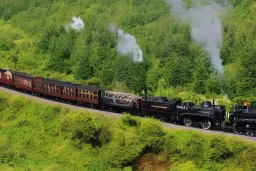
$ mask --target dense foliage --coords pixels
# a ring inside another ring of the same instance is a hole
[[[83,111],[76,111],[65,107],[43,104],[1,92],[0,98],[0,170],[91,170],[89,171],[122,170],[128,171],[135,170],[198,170],[220,170],[249,171],[255,169],[256,149],[255,143],[251,143],[245,142],[240,139],[213,135],[214,134],[206,135],[193,131],[169,130],[164,129],[159,121],[147,118],[146,119],[125,115],[119,119],[98,114],[93,114]]]
[[[219,95],[222,99],[225,92],[232,98],[242,99],[254,96],[256,88],[256,80],[255,54],[256,50],[255,27],[256,3],[252,0],[229,0],[232,7],[227,14],[222,16],[223,34],[223,43],[221,51],[221,57],[223,61],[225,75],[221,78],[216,75],[206,53],[201,46],[191,40],[190,31],[190,26],[182,23],[173,16],[167,3],[163,0],[146,0],[142,1],[130,0],[109,1],[97,0],[75,0],[53,1],[33,0],[5,1],[0,2],[0,28],[1,32],[0,39],[0,67],[28,72],[32,74],[69,81],[101,86],[105,88],[123,90],[141,94],[146,83],[150,94],[161,95],[177,98],[182,98],[194,100],[196,94],[205,94],[206,98]],[[133,62],[129,57],[117,53],[116,48],[119,37],[108,30],[111,23],[115,23],[117,27],[135,36],[138,43],[143,52],[144,61],[140,63]],[[84,29],[77,31],[67,27],[71,23],[74,16],[81,17],[85,24]],[[192,0],[186,0],[186,4],[190,4]]]

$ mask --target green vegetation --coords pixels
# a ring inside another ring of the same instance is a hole
[[[159,121],[148,118],[144,119],[126,115],[118,119],[97,114],[93,114],[83,111],[76,111],[65,107],[42,104],[17,96],[13,96],[6,93],[0,93],[0,170],[88,170],[92,171],[109,170],[122,170],[129,171],[138,169],[141,170],[156,170],[160,169],[169,170],[200,170],[204,171],[209,170],[213,171],[222,170],[247,171],[255,169],[256,148],[255,143],[245,142],[237,138],[229,138],[224,136],[208,135],[203,134],[193,131],[187,131],[174,129],[170,130],[164,129]]]
[[[203,100],[215,97],[223,101],[224,89],[233,102],[248,98],[252,104],[256,101],[254,94],[256,86],[255,54],[256,50],[255,27],[256,3],[252,0],[229,0],[233,7],[228,13],[222,16],[223,34],[223,42],[221,53],[224,66],[225,76],[221,79],[214,73],[207,54],[199,44],[192,42],[190,34],[190,26],[182,23],[174,17],[165,1],[146,0],[142,1],[130,0],[109,1],[95,0],[75,0],[53,1],[31,0],[7,1],[0,2],[0,28],[1,32],[0,39],[0,67],[27,72],[35,75],[73,82],[100,86],[107,89],[120,90],[141,94],[145,83],[148,87],[150,95],[165,95],[170,98],[179,98],[196,101],[199,93]],[[116,48],[118,37],[109,31],[110,23],[114,23],[126,32],[134,35],[143,52],[144,58],[143,63],[134,63],[129,57],[118,54]],[[71,23],[74,16],[80,16],[86,25],[83,30],[77,31],[70,29],[66,30],[65,26]],[[191,5],[192,0],[186,0],[187,6]]]

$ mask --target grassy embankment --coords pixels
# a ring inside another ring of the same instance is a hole
[[[246,142],[240,139],[228,138],[224,136],[206,135],[192,131],[176,130],[165,130],[160,122],[152,119],[143,119],[126,115],[119,119],[114,119],[110,117],[86,112],[77,111],[64,107],[43,104],[20,97],[1,92],[0,97],[0,170],[96,170],[154,170],[188,170],[192,171],[205,170],[224,170],[228,171],[233,170],[253,170],[256,166],[256,148],[255,144]]]

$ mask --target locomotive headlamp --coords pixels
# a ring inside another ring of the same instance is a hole
[[[245,107],[248,106],[248,103],[245,99],[243,102],[243,106]]]
[[[244,112],[248,112],[248,103],[245,99],[243,102],[243,110]]]

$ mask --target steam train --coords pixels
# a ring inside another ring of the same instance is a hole
[[[102,110],[113,110],[119,112],[128,112],[133,115],[147,117],[153,117],[162,121],[185,125],[186,126],[199,126],[207,130],[219,130],[233,132],[239,134],[245,134],[249,136],[254,136],[256,133],[256,110],[250,109],[247,102],[244,102],[243,106],[236,106],[234,111],[228,115],[226,115],[226,108],[223,106],[217,105],[213,102],[205,101],[198,106],[191,102],[183,102],[180,100],[171,100],[164,97],[159,97],[147,96],[147,90],[144,91],[145,96],[141,97],[128,93],[104,90],[98,87],[75,84],[45,78],[37,77],[24,73],[2,69],[0,69],[0,84],[7,87],[28,92],[34,95],[52,98],[93,107]]]

